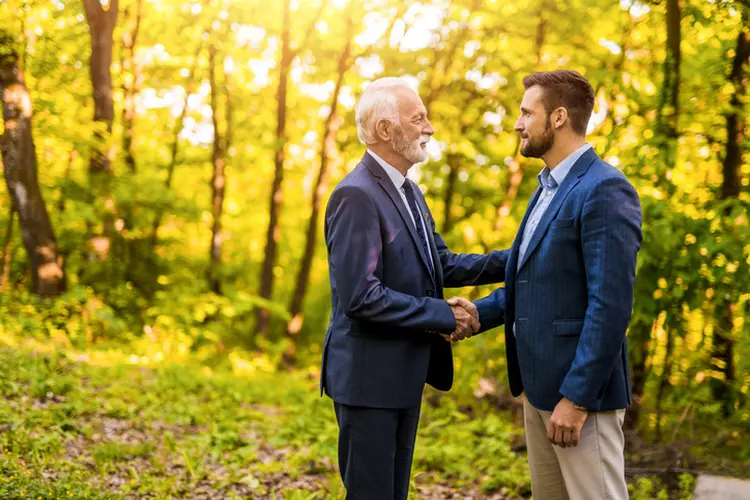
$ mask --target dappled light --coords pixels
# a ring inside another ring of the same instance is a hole
[[[3,99],[0,145],[6,187],[0,196],[0,498],[345,498],[337,462],[337,426],[331,400],[320,396],[321,361],[333,306],[325,230],[327,203],[336,185],[357,166],[366,148],[358,139],[355,109],[363,91],[378,77],[399,76],[420,95],[436,133],[423,147],[428,159],[407,173],[423,193],[438,231],[453,252],[482,254],[510,247],[538,185],[542,161],[521,155],[522,140],[514,129],[524,94],[523,77],[540,70],[573,69],[586,76],[594,88],[595,102],[586,139],[602,159],[626,175],[638,193],[643,219],[628,345],[633,402],[626,415],[626,473],[631,499],[690,499],[700,474],[750,479],[750,123],[748,116],[750,6],[741,1],[475,0],[406,1],[384,0],[183,1],[97,0],[39,2],[0,0],[0,93]],[[454,345],[455,380],[451,392],[425,389],[410,490],[414,498],[518,499],[531,497],[521,399],[510,396],[503,327]],[[374,273],[383,265],[379,251],[354,240],[346,243]],[[384,246],[410,238],[402,225],[379,228]],[[472,301],[488,295],[496,285],[445,290]]]

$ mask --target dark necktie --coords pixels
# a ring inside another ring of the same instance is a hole
[[[404,192],[409,205],[409,208],[413,216],[418,236],[420,240],[427,259],[427,266],[434,286],[435,283],[434,271],[430,263],[429,258],[430,252],[425,232],[421,220],[420,212],[414,192],[413,184],[407,179],[406,179],[403,185]]]

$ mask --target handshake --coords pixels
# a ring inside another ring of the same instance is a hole
[[[450,334],[441,334],[445,340],[450,342],[463,340],[472,336],[479,331],[480,325],[478,318],[478,312],[476,306],[467,299],[459,297],[453,297],[447,301],[451,308],[456,322],[456,329]]]

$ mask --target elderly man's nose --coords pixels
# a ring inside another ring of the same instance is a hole
[[[426,124],[424,128],[423,129],[423,133],[425,133],[427,135],[433,135],[435,132],[433,127],[429,120],[426,120]]]

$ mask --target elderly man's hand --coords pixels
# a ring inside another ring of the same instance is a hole
[[[454,297],[447,301],[453,312],[457,325],[456,330],[449,335],[442,335],[447,341],[459,341],[470,337],[478,331],[480,327],[478,319],[478,312],[475,305],[466,299],[459,297]]]

